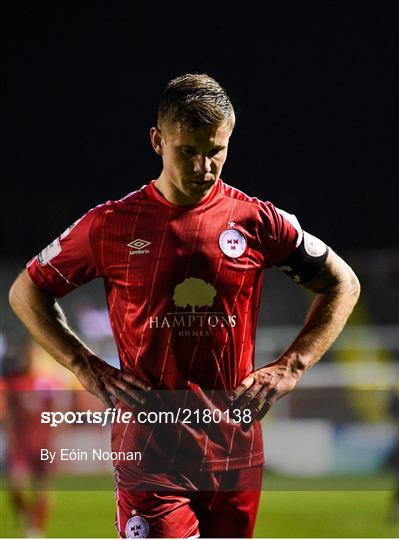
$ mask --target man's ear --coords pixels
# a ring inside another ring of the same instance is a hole
[[[152,127],[150,130],[150,137],[151,143],[155,151],[158,155],[162,155],[163,151],[162,150],[162,146],[161,142],[162,140],[162,136],[160,130],[156,127]]]

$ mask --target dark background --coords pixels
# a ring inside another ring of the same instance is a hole
[[[118,198],[158,176],[161,164],[149,145],[148,130],[155,122],[158,98],[168,78],[187,72],[208,72],[226,87],[239,114],[222,178],[250,194],[273,201],[276,205],[296,214],[303,226],[338,249],[397,247],[398,94],[398,20],[393,2],[319,2],[114,2],[104,4],[97,2],[66,3],[11,2],[7,8],[8,60],[4,120],[6,147],[1,219],[1,247],[8,257],[22,261],[31,257],[88,209],[108,199]]]

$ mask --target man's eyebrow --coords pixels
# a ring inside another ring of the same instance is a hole
[[[224,145],[215,145],[210,150],[210,151],[219,150],[217,151],[223,150],[227,147]],[[185,144],[181,144],[177,147],[180,148],[195,149],[196,147],[195,145]]]

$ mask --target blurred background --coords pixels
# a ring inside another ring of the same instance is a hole
[[[127,2],[41,5],[17,1],[1,8],[7,23],[8,64],[2,118],[7,144],[2,195],[1,230],[1,372],[5,380],[9,376],[6,366],[24,364],[29,357],[30,368],[45,387],[72,392],[64,404],[82,411],[95,406],[89,396],[77,389],[76,382],[35,345],[30,344],[7,303],[7,289],[25,263],[91,207],[135,190],[159,174],[161,164],[149,145],[149,128],[155,124],[158,99],[167,80],[184,72],[205,72],[215,77],[228,91],[239,116],[222,177],[227,182],[296,215],[304,229],[323,239],[350,263],[358,275],[363,288],[361,299],[345,331],[320,363],[304,376],[296,391],[279,402],[263,423],[266,457],[265,487],[256,536],[396,536],[399,511],[397,476],[399,351],[399,230],[397,218],[398,196],[398,20],[393,3],[253,1],[188,3],[168,1],[150,4]],[[89,483],[82,482],[79,493],[58,486],[47,528],[52,536],[113,536],[112,478],[109,468],[67,469],[60,464],[57,473],[61,479],[97,476],[105,481],[87,496]],[[272,361],[292,340],[304,319],[311,296],[274,269],[266,274],[257,340],[256,366]],[[76,331],[106,360],[118,366],[101,284],[95,281],[61,301]],[[5,459],[7,449],[6,422],[10,406],[4,398],[0,400],[2,483],[0,536],[19,536],[27,532],[20,519],[13,517]],[[81,518],[80,525],[64,522],[62,509],[70,503]],[[84,437],[88,445],[100,435],[85,431]],[[62,431],[53,445],[62,445]]]

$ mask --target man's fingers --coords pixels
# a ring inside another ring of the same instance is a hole
[[[104,404],[108,407],[112,409],[115,406],[110,396],[107,391],[100,386],[99,385],[98,390],[100,395],[98,396]]]
[[[242,429],[245,433],[249,430],[255,419],[260,419],[259,414],[262,408],[260,407],[266,397],[271,394],[272,389],[271,389],[270,385],[260,384],[255,384],[245,395],[246,397],[251,399],[245,403],[241,410],[249,409],[251,418],[249,422],[242,422]]]
[[[261,420],[268,412],[277,400],[291,390],[287,384],[281,384],[285,376],[285,373],[276,372],[269,368],[269,370],[263,369],[256,371],[242,381],[240,385],[233,390],[229,392],[230,404],[230,410],[239,409],[242,411],[248,409],[250,413],[250,422],[241,422],[242,428],[244,432],[249,430],[254,420]]]
[[[237,399],[236,401],[232,402],[231,408],[243,410],[243,409],[248,408],[254,411],[258,407],[260,403],[259,394],[263,387],[261,384],[257,383],[252,385],[249,390],[248,390]]]
[[[96,362],[89,363],[89,368],[96,382],[100,396],[99,396],[106,405],[112,408],[115,406],[110,396],[114,396],[130,407],[134,408],[144,403],[145,397],[141,395],[142,391],[147,392],[151,390],[150,385],[131,373],[123,372],[105,363],[102,359],[96,358]]]
[[[129,373],[123,372],[121,372],[121,378],[128,383],[147,392],[152,390],[152,387],[147,383],[141,379]]]
[[[248,390],[244,393],[243,397],[248,404],[252,402],[255,398],[259,400],[259,394],[264,386],[265,385],[258,383],[256,383],[251,386],[249,390]]]
[[[260,403],[258,397],[255,397],[243,410],[249,410],[249,421],[241,421],[241,425],[242,429],[243,432],[247,432],[251,427],[256,417]]]
[[[269,386],[271,385],[263,385],[265,386],[257,385],[261,388],[254,398],[244,407],[250,410],[250,415],[251,419],[250,422],[242,423],[242,428],[244,432],[247,432],[250,428],[254,420],[260,420],[268,411],[271,407],[274,402],[273,397],[276,392],[277,391]],[[266,398],[265,402],[260,408],[260,406]]]
[[[275,389],[271,389],[267,394],[264,403],[260,409],[256,414],[256,418],[257,420],[261,420],[267,413],[276,401],[277,390]]]
[[[136,404],[144,405],[146,400],[145,401],[145,397],[141,395],[140,390],[137,390],[131,387],[125,380],[119,379],[112,379],[112,384],[127,394],[134,400],[138,403]]]
[[[141,404],[134,399],[127,393],[118,387],[113,384],[109,381],[104,382],[104,386],[109,393],[128,406],[129,408],[134,409]]]
[[[246,377],[235,389],[229,392],[229,398],[231,401],[235,401],[245,393],[253,384],[255,380],[255,376],[253,375],[249,375],[251,376]]]
[[[271,391],[272,390],[276,389],[275,388],[269,384],[265,384],[260,390],[256,397],[259,401],[259,404],[264,402],[263,401],[267,398],[267,396]]]

